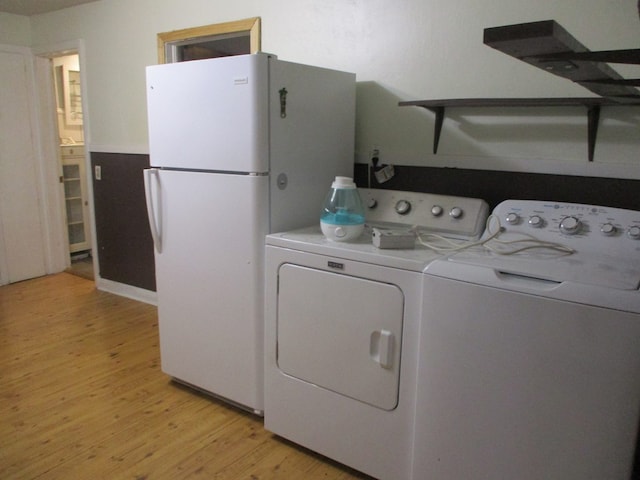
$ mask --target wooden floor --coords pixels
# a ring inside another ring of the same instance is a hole
[[[63,273],[0,287],[0,479],[6,479],[230,479],[360,479],[369,478],[280,439],[264,430],[260,419],[174,383],[160,371],[156,309],[152,306],[96,290],[93,282],[67,273]]]

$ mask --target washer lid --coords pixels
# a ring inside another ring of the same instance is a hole
[[[640,240],[635,237],[636,229],[640,231],[640,212],[610,207],[550,201],[526,200],[507,200],[496,206],[492,213],[483,238],[488,239],[497,233],[496,239],[488,240],[486,245],[497,253],[482,251],[466,252],[455,256],[453,261],[486,266],[501,272],[558,282],[572,282],[578,284],[599,286],[623,290],[637,290],[640,285]],[[561,252],[558,248],[568,249],[574,253]],[[500,256],[499,251],[510,254]]]
[[[557,282],[569,281],[574,283],[592,285],[624,290],[638,290],[640,286],[640,260],[632,259],[621,260],[620,258],[603,255],[596,255],[577,252],[570,255],[560,255],[556,253],[532,253],[509,255],[499,255],[486,250],[473,249],[453,256],[449,259],[454,262],[493,268],[497,272]]]

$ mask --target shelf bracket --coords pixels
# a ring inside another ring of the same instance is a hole
[[[596,142],[598,128],[599,126],[600,111],[601,107],[598,105],[588,106],[588,158],[589,162],[593,162]]]
[[[436,115],[434,129],[433,149],[433,153],[437,155],[437,152],[445,114],[445,106],[437,106],[433,107],[425,107]]]

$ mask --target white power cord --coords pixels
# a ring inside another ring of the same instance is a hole
[[[413,228],[419,243],[426,247],[439,253],[451,253],[464,250],[476,246],[481,246],[494,253],[500,255],[510,255],[533,249],[547,249],[559,252],[568,255],[576,252],[571,248],[559,243],[542,241],[531,235],[523,233],[521,234],[524,238],[506,241],[498,239],[499,235],[506,230],[501,226],[499,218],[491,215],[487,218],[486,225],[486,233],[489,235],[477,241],[467,241],[460,243],[439,235],[433,234],[421,234],[416,227]],[[425,240],[425,237],[433,239],[441,243],[437,244]],[[493,223],[497,224],[497,230],[493,231],[492,226]],[[497,243],[500,247],[496,248],[491,242]],[[524,244],[515,248],[509,248],[518,244]]]

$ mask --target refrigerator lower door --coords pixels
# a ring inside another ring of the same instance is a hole
[[[159,170],[151,201],[155,203],[155,212],[161,216],[159,235],[162,243],[161,252],[156,251],[156,267],[161,359],[163,371],[175,378],[260,413],[263,408],[263,279],[264,236],[268,228],[268,177]]]

